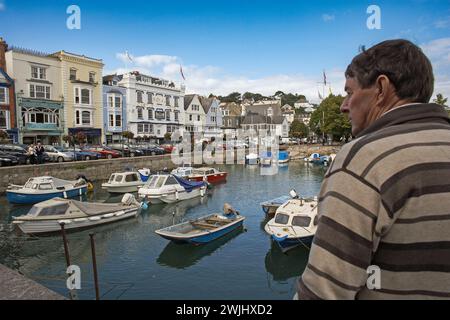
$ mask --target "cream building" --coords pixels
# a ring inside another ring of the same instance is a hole
[[[65,134],[75,135],[79,132],[83,132],[87,139],[87,143],[92,144],[100,144],[104,142],[103,125],[103,110],[102,73],[104,64],[101,59],[95,59],[84,56],[63,51],[59,51],[51,55],[60,59],[61,65],[61,82],[64,101],[65,113],[64,111]]]

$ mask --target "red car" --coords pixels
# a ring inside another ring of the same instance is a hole
[[[114,150],[106,147],[100,146],[89,146],[91,147],[87,147],[83,150],[86,150],[98,153],[100,154],[102,158],[112,159],[113,158],[117,158],[121,157],[121,156],[120,152]]]
[[[159,147],[163,148],[166,153],[172,153],[173,149],[174,151],[175,146],[170,144],[164,144]]]

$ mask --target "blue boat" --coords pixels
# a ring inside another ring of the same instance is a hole
[[[43,176],[41,177],[31,178],[23,185],[9,185],[6,191],[7,198],[10,203],[19,204],[33,204],[51,199],[57,197],[66,199],[84,195],[87,191],[88,187],[87,181],[81,178],[75,181],[70,181],[47,176]]]
[[[289,162],[289,152],[287,151],[279,151],[278,156],[278,163],[285,163]]]
[[[246,218],[238,214],[234,214],[227,216],[216,214],[213,214],[196,219],[154,231],[159,235],[166,239],[170,240],[177,243],[190,243],[195,245],[206,244],[225,235],[242,226],[245,219]]]

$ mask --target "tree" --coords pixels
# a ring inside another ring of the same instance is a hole
[[[446,105],[448,99],[443,97],[444,96],[440,93],[439,92],[436,96],[436,99],[433,100],[435,103],[443,106],[447,106]]]
[[[241,101],[241,94],[238,92],[234,92],[224,97],[219,97],[219,100],[222,102],[231,102],[240,103]]]
[[[128,145],[131,138],[132,140],[134,137],[134,133],[129,131],[124,131],[123,133],[122,131],[122,136],[128,140]]]
[[[340,106],[345,98],[340,95],[337,96],[330,94],[327,98],[323,100],[317,109],[312,113],[310,123],[310,129],[320,136],[328,134],[332,134],[334,139],[338,140],[342,137],[347,138],[351,133],[351,124],[348,119],[347,116],[340,112]]]
[[[171,139],[172,134],[168,132],[164,135],[165,142],[166,141],[170,141]]]
[[[304,138],[308,136],[309,129],[308,128],[304,123],[299,121],[300,120],[294,120],[291,125],[290,128],[289,136],[297,138]]]

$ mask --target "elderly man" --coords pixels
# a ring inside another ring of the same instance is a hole
[[[357,55],[347,68],[345,90],[347,94],[340,111],[348,114],[355,139],[343,147],[326,174],[319,197],[319,209],[320,220],[311,250],[307,266],[298,283],[297,298],[302,299],[435,299],[450,298],[450,121],[444,107],[428,103],[433,93],[434,79],[430,61],[417,46],[407,40],[393,40],[383,42]]]

